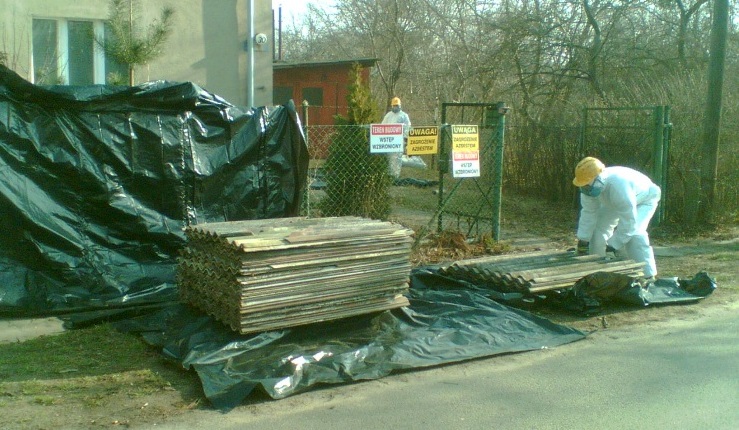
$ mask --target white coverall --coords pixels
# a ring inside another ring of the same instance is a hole
[[[404,140],[407,139],[411,126],[411,122],[409,117],[402,109],[396,113],[391,110],[387,112],[382,121],[382,124],[403,124],[403,132]],[[396,153],[388,153],[387,155],[388,159],[389,173],[395,179],[399,178],[402,165],[402,152]]]
[[[657,269],[647,230],[648,225],[657,208],[661,195],[661,189],[645,175],[633,169],[619,166],[605,167],[599,177],[605,185],[599,196],[593,197],[580,193],[581,209],[576,238],[589,242],[589,254],[605,256],[606,245],[613,247],[619,254],[624,253],[632,260],[645,263],[644,273],[645,277],[657,276]]]

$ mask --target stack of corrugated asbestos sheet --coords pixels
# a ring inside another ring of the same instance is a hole
[[[598,272],[620,273],[635,277],[643,275],[644,263],[638,263],[632,260],[610,259],[594,255],[578,256],[571,252],[553,251],[537,252],[486,257],[456,262],[439,270],[441,274],[454,278],[468,281],[477,285],[485,285],[497,291],[506,292],[537,293],[545,291],[571,287],[582,277]]]
[[[409,287],[410,259],[413,231],[394,223],[356,217],[296,218],[273,219],[199,224],[186,228],[188,244],[178,260],[177,281],[182,299],[243,334],[282,328],[385,310],[409,305],[406,295]]]

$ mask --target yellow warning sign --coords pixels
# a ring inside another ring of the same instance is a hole
[[[438,127],[434,126],[429,127],[412,127],[409,133],[406,150],[407,154],[408,155],[438,154]]]

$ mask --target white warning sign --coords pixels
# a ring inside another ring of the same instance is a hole
[[[370,153],[403,153],[403,124],[371,124],[370,129]]]
[[[452,125],[452,173],[454,178],[475,177],[480,177],[479,144],[478,125]]]

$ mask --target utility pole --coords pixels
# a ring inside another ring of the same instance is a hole
[[[713,217],[715,209],[715,192],[717,172],[720,128],[722,104],[722,93],[728,25],[728,0],[714,0],[713,17],[711,35],[710,56],[708,70],[708,87],[705,111],[701,169],[701,186],[700,199],[698,207],[698,221],[702,223],[710,223]]]

